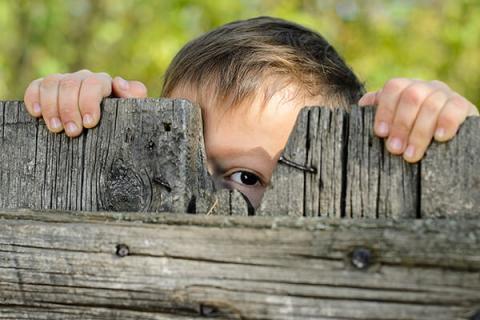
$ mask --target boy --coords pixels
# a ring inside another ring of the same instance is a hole
[[[479,114],[475,106],[438,80],[430,82],[400,78],[388,81],[381,90],[365,94],[362,84],[333,48],[319,35],[301,26],[277,18],[259,17],[222,26],[188,43],[176,56],[166,73],[162,96],[170,98],[185,98],[197,103],[201,107],[204,121],[205,143],[209,170],[226,187],[240,190],[257,208],[301,108],[307,105],[321,105],[333,107],[346,107],[351,104],[378,105],[374,127],[376,135],[387,139],[387,149],[394,154],[403,155],[406,161],[415,162],[421,159],[432,138],[442,142],[451,139],[466,116]],[[33,81],[26,90],[25,101],[28,111],[35,117],[43,117],[50,131],[59,132],[64,130],[69,137],[79,136],[83,127],[92,128],[98,123],[100,116],[99,104],[102,98],[112,95],[118,97],[146,97],[147,91],[144,85],[137,81],[127,81],[119,77],[113,79],[107,74],[83,70],[72,74],[57,74]]]

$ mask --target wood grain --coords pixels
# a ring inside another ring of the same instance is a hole
[[[284,160],[276,168],[269,187],[259,208],[254,212],[239,194],[224,192],[216,195],[205,165],[205,154],[200,110],[184,100],[153,99],[139,100],[106,99],[103,106],[103,119],[97,128],[87,131],[78,139],[69,139],[65,135],[49,133],[42,121],[31,118],[20,102],[0,102],[0,147],[2,151],[0,155],[0,207],[41,209],[176,212],[273,216],[316,216],[350,218],[412,218],[453,216],[477,219],[480,197],[480,118],[472,117],[467,120],[454,140],[445,144],[434,143],[420,164],[408,164],[400,157],[391,155],[385,148],[383,141],[373,134],[372,127],[375,109],[371,107],[353,107],[349,110],[309,107],[302,110],[282,156]]]
[[[467,319],[480,309],[480,222],[476,220],[363,220],[281,217],[236,217],[170,214],[148,215],[124,212],[42,212],[1,210],[0,218],[0,319],[16,318],[81,319],[149,319],[213,317],[239,319]],[[121,257],[116,254],[118,244],[128,246],[128,255]],[[359,249],[370,251],[370,259],[357,255]]]
[[[451,218],[455,217],[474,218],[479,218],[480,214],[480,127],[478,117],[471,117],[463,124],[456,137],[448,143],[432,143],[421,165],[421,212],[423,217],[436,218]]]
[[[373,135],[373,123],[375,108],[353,106],[348,112],[343,110],[314,107],[304,109],[300,114],[285,151],[284,156],[305,167],[317,169],[316,174],[280,163],[272,176],[273,186],[267,190],[261,211],[284,215],[321,216],[349,218],[401,218],[442,217],[451,216],[478,219],[480,210],[480,117],[470,117],[461,127],[457,136],[448,143],[433,143],[422,162],[415,164],[409,164],[400,157],[392,155],[387,151],[383,140]],[[302,200],[304,205],[298,205]]]
[[[79,138],[71,139],[64,135],[49,133],[43,121],[32,118],[25,112],[23,104],[16,102],[0,102],[0,127],[2,134],[0,141],[0,182],[2,186],[0,194],[0,207],[13,208],[84,210],[143,211],[156,212],[161,211],[186,212],[198,196],[199,189],[212,189],[206,168],[202,126],[200,109],[183,100],[150,99],[140,100],[106,99],[102,106],[102,121],[95,129],[86,130]]]

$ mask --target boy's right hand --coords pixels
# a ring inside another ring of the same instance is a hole
[[[147,96],[147,89],[143,83],[136,81],[127,81],[119,77],[112,78],[107,73],[96,73],[86,70],[82,70],[74,73],[55,74],[32,81],[26,90],[24,99],[27,110],[34,117],[42,116],[49,130],[57,133],[65,130],[68,137],[77,137],[82,131],[83,127],[92,128],[98,124],[100,117],[100,102],[105,97],[111,96],[122,98],[142,98]]]

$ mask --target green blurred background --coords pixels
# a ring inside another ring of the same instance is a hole
[[[282,17],[305,25],[320,32],[339,50],[370,90],[380,88],[387,79],[398,76],[442,80],[480,107],[480,0],[371,1],[351,0],[247,0],[231,1],[209,0],[174,0],[170,1],[152,0],[0,0],[0,26],[2,43],[0,49],[0,98],[5,99],[21,99],[25,88],[31,80],[52,73],[75,71],[84,68],[143,81],[147,85],[151,96],[159,96],[164,71],[174,55],[187,41],[212,28],[233,20],[263,15]]]

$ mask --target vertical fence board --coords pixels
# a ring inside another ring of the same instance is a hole
[[[422,217],[431,218],[459,217],[466,218],[478,218],[480,209],[480,126],[478,117],[471,117],[462,125],[457,136],[451,141],[447,143],[441,143],[433,142],[421,164],[421,211]]]
[[[260,206],[255,213],[257,215],[303,215],[305,198],[304,189],[304,171],[298,169],[294,167],[280,163],[277,167],[272,177],[270,185],[265,193]],[[308,111],[302,110],[297,119],[295,129],[290,136],[286,147],[283,153],[283,157],[288,161],[303,165],[307,165],[307,154],[308,150],[307,146],[308,126]]]
[[[305,206],[305,216],[317,216],[342,217],[342,177],[344,158],[344,144],[345,140],[344,131],[344,127],[347,122],[347,114],[342,110],[331,110],[327,108],[309,108],[309,131],[308,166],[316,169],[317,173],[306,173],[305,189],[306,193]]]
[[[375,109],[371,107],[353,107],[350,115],[346,182],[346,197],[345,216],[353,218],[391,218],[415,218],[418,205],[418,165],[406,163],[401,157],[392,155],[386,150],[383,140],[376,137],[373,132],[373,124]]]

